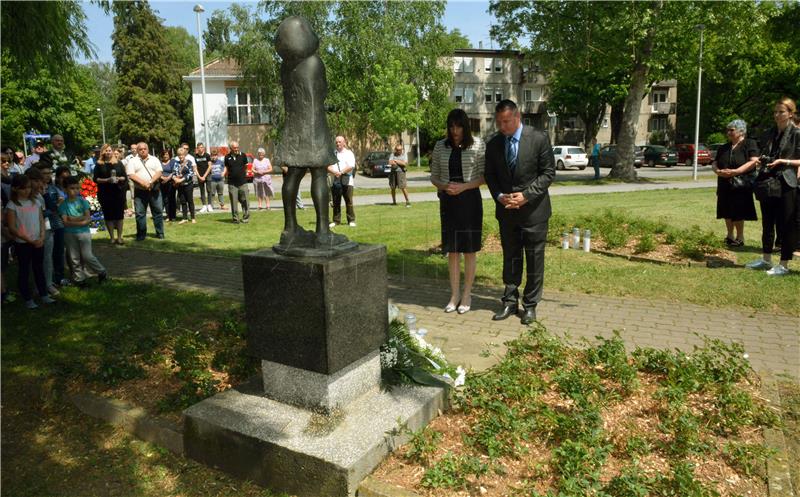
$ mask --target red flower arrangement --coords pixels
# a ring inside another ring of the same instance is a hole
[[[82,197],[87,198],[92,197],[96,197],[97,193],[97,185],[91,178],[87,177],[81,182],[80,193]]]

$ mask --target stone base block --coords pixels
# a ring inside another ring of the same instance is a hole
[[[343,408],[351,402],[365,394],[376,391],[380,388],[381,374],[379,351],[375,352],[331,375],[322,374],[269,361],[262,360],[262,376],[265,395],[271,399],[296,406],[329,411],[337,407]]]
[[[445,407],[446,395],[443,389],[428,387],[408,387],[364,395],[344,408],[343,412],[329,418],[258,395],[262,387],[259,383],[246,389],[229,390],[197,404],[185,410],[184,439],[185,453],[188,457],[241,478],[251,480],[272,490],[302,497],[338,497],[353,496],[359,484],[382,460],[388,453],[406,440],[406,435],[397,433],[402,422],[411,430],[421,429]]]

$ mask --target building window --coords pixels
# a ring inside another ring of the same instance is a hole
[[[474,99],[474,91],[471,87],[459,86],[455,86],[453,91],[454,101],[457,103],[473,103]]]
[[[492,72],[499,73],[503,72],[503,58],[484,58],[484,69],[487,74]]]
[[[226,88],[228,124],[267,124],[271,122],[269,113],[266,105],[263,105],[260,95],[252,93],[246,88]]]
[[[542,87],[533,87],[524,90],[524,102],[535,102],[542,101]]]
[[[474,59],[471,57],[454,57],[453,65],[453,71],[456,73],[474,73]]]
[[[503,99],[502,88],[493,88],[489,87],[484,89],[485,103],[499,102]]]
[[[648,123],[648,131],[652,132],[655,131],[666,131],[668,128],[668,119],[666,115],[660,115],[656,116],[652,116]]]
[[[652,91],[651,96],[651,100],[653,104],[663,103],[667,102],[668,98],[668,90],[664,89],[658,89]]]
[[[470,128],[471,133],[476,134],[480,134],[480,130],[481,124],[480,119],[471,118],[469,119],[470,123]]]

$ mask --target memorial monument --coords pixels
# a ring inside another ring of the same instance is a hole
[[[283,187],[285,225],[278,245],[242,256],[249,352],[262,360],[260,381],[221,393],[185,410],[184,445],[187,456],[276,490],[302,496],[353,496],[358,484],[404,436],[398,433],[399,422],[413,430],[422,427],[444,407],[445,391],[429,387],[380,389],[379,346],[386,340],[388,328],[386,246],[358,244],[328,230],[327,166],[335,162],[334,148],[324,109],[327,88],[324,65],[316,53],[320,42],[305,18],[289,17],[280,24],[275,40],[276,52],[282,57],[281,72],[286,118],[274,163],[288,167]],[[302,178],[308,170],[312,176],[312,195],[316,212],[316,228],[313,233],[298,226],[294,201]]]

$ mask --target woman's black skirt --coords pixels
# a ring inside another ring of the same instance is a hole
[[[472,253],[481,251],[483,210],[481,197],[479,188],[473,188],[455,196],[449,195],[443,192],[439,192],[442,241],[442,251],[446,253],[454,252],[461,253]]]

